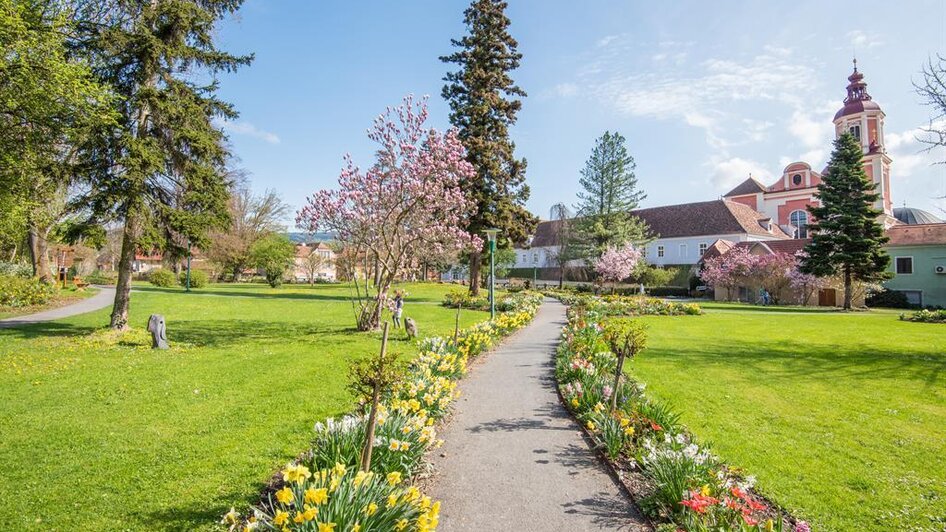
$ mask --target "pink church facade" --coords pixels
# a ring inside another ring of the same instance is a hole
[[[770,217],[787,233],[797,238],[808,238],[808,226],[812,221],[807,207],[819,204],[815,195],[823,174],[816,171],[808,163],[799,161],[786,165],[781,177],[767,186],[751,177],[724,195],[725,199],[746,205]],[[884,112],[867,92],[863,74],[857,70],[856,61],[854,71],[848,78],[847,95],[833,120],[837,137],[848,131],[857,138],[864,151],[864,169],[867,175],[877,186],[880,197],[876,206],[884,212],[884,224],[887,228],[897,223],[894,217],[890,181],[890,168],[891,160],[884,147]]]

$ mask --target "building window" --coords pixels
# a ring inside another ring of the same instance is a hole
[[[803,179],[801,175],[800,174],[796,174],[792,176],[792,181],[793,185],[798,186],[802,184]]]
[[[648,254],[646,246],[645,246],[641,248],[642,256],[642,257],[646,259]]]
[[[538,264],[539,260],[539,256],[538,252],[534,252],[533,255],[533,264]]]
[[[700,243],[699,246],[699,254],[701,258],[705,253],[707,251],[708,245],[707,243]]]
[[[807,227],[808,223],[808,213],[803,210],[798,210],[791,212],[789,222],[795,229],[795,238],[808,238],[808,231]]]
[[[665,249],[663,245],[658,245],[657,248],[657,256],[660,257],[664,257]]]
[[[687,245],[685,244],[680,244],[679,247],[679,256],[682,257],[686,257],[687,255]]]
[[[896,257],[895,262],[896,274],[901,275],[908,275],[913,274],[913,257]]]
[[[849,127],[849,131],[859,142],[861,139],[860,125],[853,125]]]

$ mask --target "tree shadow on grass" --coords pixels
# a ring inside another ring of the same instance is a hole
[[[201,530],[211,528],[215,523],[219,523],[225,513],[229,511],[231,506],[245,500],[245,493],[231,492],[216,498],[215,502],[211,502],[206,506],[202,506],[197,503],[184,503],[161,510],[146,512],[135,512],[129,517],[139,525],[131,528],[138,528],[148,530],[177,531],[184,530]],[[252,493],[261,493],[266,486],[260,482]],[[254,498],[251,502],[255,504],[259,501]]]
[[[351,298],[345,295],[292,292],[288,291],[273,293],[256,292],[248,290],[244,291],[229,287],[225,290],[219,290],[215,289],[205,290],[196,289],[189,294],[178,288],[165,288],[149,286],[136,286],[132,289],[137,292],[156,293],[184,296],[207,296],[253,298],[261,299],[278,300],[340,301],[349,302]],[[263,288],[258,285],[251,288]]]
[[[892,352],[885,350],[861,346],[816,346],[800,341],[781,341],[777,344],[755,345],[741,337],[738,342],[716,341],[706,341],[691,348],[654,347],[649,353],[655,356],[671,359],[677,359],[685,363],[687,370],[696,373],[721,366],[744,367],[747,373],[758,379],[812,380],[831,381],[847,379],[907,378],[911,380],[924,382],[927,387],[939,385],[946,374],[946,354]]]
[[[179,342],[200,347],[219,347],[245,343],[284,342],[288,339],[301,342],[309,341],[316,342],[320,340],[319,336],[331,334],[351,334],[354,338],[357,332],[353,327],[342,327],[309,323],[265,321],[246,319],[222,319],[218,320],[198,320],[175,322],[169,322],[167,332],[169,343]]]
[[[0,328],[0,339],[6,338],[29,339],[44,337],[63,337],[83,335],[89,334],[103,327],[84,325],[77,325],[55,321],[23,324],[4,328]]]

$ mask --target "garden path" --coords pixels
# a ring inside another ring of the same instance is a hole
[[[37,313],[0,320],[0,329],[51,321],[98,310],[107,307],[113,303],[115,295],[115,288],[108,286],[96,286],[99,292],[90,297],[65,306]]]
[[[477,365],[461,383],[462,397],[457,401],[454,415],[442,432],[445,444],[433,459],[435,474],[429,489],[431,496],[443,502],[440,531],[476,530],[565,531],[598,530],[649,531],[641,515],[585,442],[578,426],[560,403],[555,387],[554,372],[554,351],[565,323],[564,305],[548,298],[540,309],[533,323],[509,339]]]

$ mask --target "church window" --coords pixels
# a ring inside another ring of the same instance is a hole
[[[686,257],[687,255],[687,245],[685,244],[680,244],[679,247],[679,256],[682,257]]]
[[[860,125],[852,125],[849,129],[850,133],[858,140],[860,141],[861,139]]]
[[[657,256],[660,257],[664,257],[665,250],[664,246],[660,245],[658,245],[657,248]]]
[[[808,213],[802,209],[791,212],[789,222],[796,230],[795,238],[808,238]]]
[[[803,180],[802,176],[800,174],[796,174],[792,176],[792,181],[793,185],[797,186],[802,184],[802,180]]]

